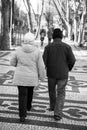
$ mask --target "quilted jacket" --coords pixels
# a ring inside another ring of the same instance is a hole
[[[42,56],[42,54],[39,48],[36,48],[35,46],[28,44],[26,44],[20,47],[14,52],[12,57],[10,61],[10,64],[15,67],[15,70],[13,80],[13,84],[19,86],[17,85],[26,86],[38,86],[39,80],[44,80],[44,79],[46,75],[45,68]]]

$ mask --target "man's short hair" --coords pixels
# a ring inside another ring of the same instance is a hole
[[[55,28],[53,32],[53,39],[59,38],[62,39],[63,35],[62,31],[58,28]]]

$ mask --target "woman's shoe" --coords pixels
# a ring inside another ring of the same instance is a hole
[[[30,108],[27,108],[27,111],[30,111],[31,110],[31,106]]]
[[[25,122],[25,117],[20,117],[20,121],[21,123]]]
[[[28,107],[27,106],[27,111],[30,111],[31,110],[32,106]]]

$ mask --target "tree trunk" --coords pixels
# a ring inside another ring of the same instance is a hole
[[[79,33],[78,44],[80,45],[84,43],[82,43],[83,41],[83,35],[84,23],[84,15],[83,13],[80,21]]]
[[[77,23],[77,22],[75,18],[74,19],[74,40],[76,43],[77,39],[77,25],[76,27]]]
[[[28,10],[29,8],[28,13],[29,20],[30,26],[30,31],[33,32],[33,27],[31,15],[31,11],[30,4],[30,0],[27,0]]]
[[[36,33],[36,39],[37,39],[40,31],[41,19],[43,14],[44,4],[44,0],[42,2],[42,6],[41,13],[39,19],[38,25],[38,29]]]
[[[57,12],[60,17],[61,20],[64,26],[65,25],[66,28],[68,33],[68,38],[70,39],[70,32],[71,32],[71,27],[70,27],[69,20],[67,20],[64,18],[63,12],[61,11],[62,9],[61,7],[59,8],[59,6],[56,4],[55,0],[53,0],[53,3],[57,11]],[[69,14],[67,14],[67,18]],[[67,3],[68,4],[68,3]],[[62,12],[62,13],[61,12]],[[68,12],[69,13],[69,12]],[[68,19],[68,18],[67,19]]]
[[[0,49],[5,50],[6,50],[10,49],[9,40],[9,15],[10,1],[8,0],[1,0],[2,6],[2,18],[3,26],[3,30],[2,34],[3,32],[1,40]]]

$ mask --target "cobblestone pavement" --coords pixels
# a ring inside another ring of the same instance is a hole
[[[34,90],[33,104],[32,109],[29,113],[28,111],[28,115],[24,124],[19,123],[18,110],[18,94],[17,87],[12,85],[12,80],[14,72],[14,67],[10,66],[9,64],[9,60],[12,53],[11,51],[9,52],[4,51],[6,52],[1,51],[0,54],[0,130],[87,130],[87,57],[86,51],[79,50],[79,49],[72,46],[74,52],[77,60],[75,66],[72,71],[72,72],[69,73],[69,76],[68,83],[66,87],[66,96],[65,103],[63,111],[63,117],[61,121],[55,121],[53,118],[53,112],[48,111],[49,105],[49,101],[47,85],[47,78],[44,82],[40,82],[39,86]]]

